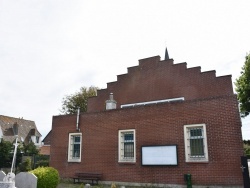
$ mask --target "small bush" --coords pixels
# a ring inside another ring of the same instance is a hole
[[[19,171],[22,172],[27,172],[31,170],[32,170],[31,165],[31,159],[29,158],[27,158],[24,162],[19,165]]]
[[[56,188],[59,183],[59,175],[57,170],[51,167],[40,167],[31,171],[29,171],[35,175],[36,175],[37,179],[37,188]]]
[[[49,161],[47,160],[41,160],[39,161],[35,164],[36,169],[38,167],[48,167],[49,165]]]
[[[114,183],[112,183],[111,186],[111,188],[116,188],[116,184]]]

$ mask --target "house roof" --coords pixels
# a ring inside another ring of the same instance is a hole
[[[51,139],[51,131],[53,130],[50,130],[50,131],[45,137],[42,141],[44,144],[45,145],[50,145]]]
[[[22,118],[17,118],[0,115],[0,125],[2,132],[4,141],[8,141],[12,142],[16,139],[15,138],[13,131],[13,125],[16,124],[18,125],[18,141],[21,141],[25,143],[29,143],[30,137],[33,136],[37,136],[41,137],[42,136],[38,130],[37,129],[35,122],[30,120],[26,120]]]

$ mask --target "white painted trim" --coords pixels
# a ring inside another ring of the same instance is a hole
[[[185,161],[188,162],[207,162],[209,161],[208,157],[208,153],[207,138],[206,125],[204,124],[192,124],[190,125],[184,125],[184,136],[185,152]],[[190,152],[189,143],[188,138],[189,140],[188,129],[190,129],[191,128],[202,128],[203,130],[204,136],[203,134],[204,138],[203,140],[204,144],[204,154],[205,154],[204,158],[190,158],[189,156]]]
[[[68,142],[68,162],[81,162],[81,154],[82,150],[81,152],[82,148],[82,133],[69,133]],[[71,141],[71,136],[76,136],[79,135],[80,137],[80,155],[79,159],[73,159],[70,157],[70,153]]]
[[[178,97],[180,98],[176,98],[166,99],[160,100],[150,101],[137,103],[125,104],[121,105],[121,108],[131,107],[145,105],[151,104],[164,103],[169,102],[180,101],[184,101],[184,97]]]
[[[128,129],[126,130],[119,130],[118,133],[118,162],[127,163],[125,162],[130,163],[132,163],[130,162],[135,163],[136,161],[136,133],[135,129]],[[126,133],[127,132],[133,132],[134,136],[134,158],[130,160],[124,160],[122,157],[121,146],[122,148],[122,138],[121,140],[122,134]]]

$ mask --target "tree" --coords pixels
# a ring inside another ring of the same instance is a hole
[[[245,155],[250,157],[250,140],[243,140],[243,146]]]
[[[62,109],[59,111],[63,114],[73,114],[77,113],[77,110],[79,107],[81,112],[86,112],[87,110],[87,101],[89,97],[96,96],[97,94],[97,87],[92,86],[88,88],[86,87],[81,87],[79,91],[73,94],[65,96],[62,101]]]
[[[37,155],[39,153],[39,149],[37,149],[37,148],[33,142],[31,142],[27,144],[24,144],[23,148],[24,152],[24,155],[27,156]]]
[[[13,146],[11,142],[6,141],[2,140],[2,142],[0,144],[0,168],[5,167],[10,167],[12,162],[12,159],[13,155],[11,155],[11,151],[13,150]]]
[[[250,54],[248,54],[245,58],[245,64],[243,65],[240,77],[238,79],[237,78],[235,83],[236,87],[236,90],[238,98],[240,105],[240,109],[241,115],[242,117],[246,117],[250,112]]]
[[[19,171],[22,172],[27,172],[31,170],[32,170],[31,165],[31,159],[30,158],[26,158],[26,160],[22,163],[19,165]]]

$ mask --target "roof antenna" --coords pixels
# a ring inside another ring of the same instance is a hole
[[[166,46],[165,55],[165,60],[168,60],[169,59],[168,50],[167,52],[167,48]]]

